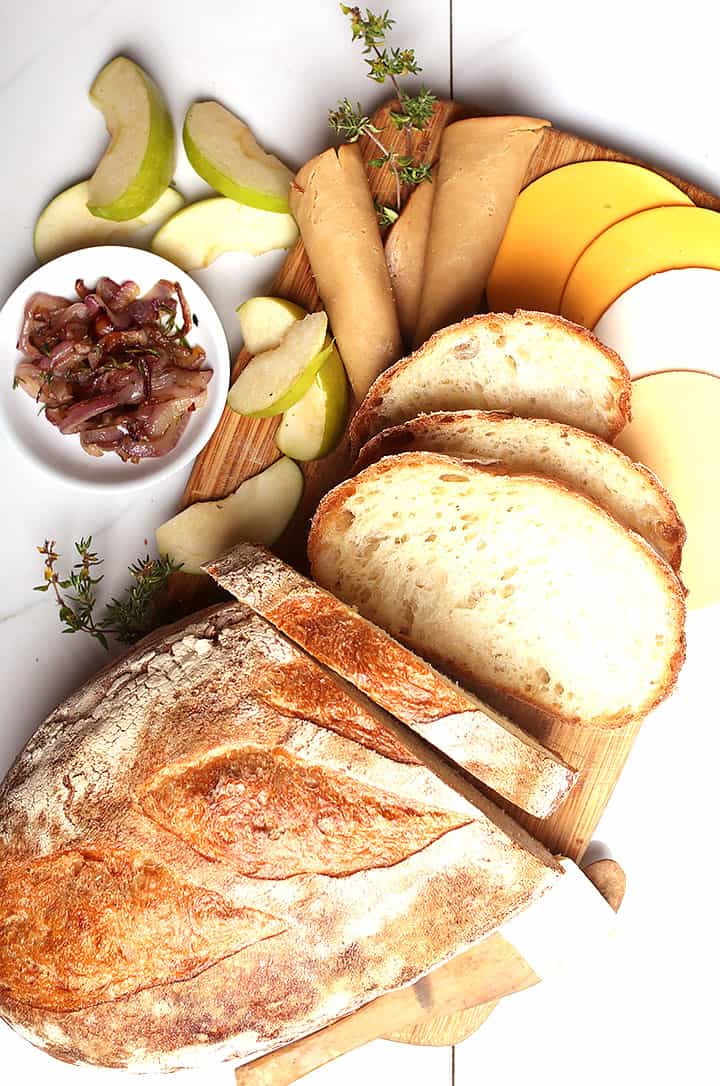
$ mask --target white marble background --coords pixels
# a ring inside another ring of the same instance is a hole
[[[720,608],[691,616],[689,659],[676,694],[645,724],[597,836],[625,867],[629,880],[621,939],[594,974],[545,984],[506,1001],[476,1036],[451,1051],[377,1042],[308,1077],[313,1086],[367,1082],[471,1086],[482,1079],[513,1085],[532,1079],[554,1085],[686,1081],[701,1084],[718,1082],[714,979],[720,964],[715,903],[715,806],[720,718],[713,674],[720,637]],[[104,145],[103,121],[86,100],[87,88],[104,61],[125,50],[147,66],[166,92],[179,124],[190,101],[217,96],[251,123],[262,141],[295,166],[326,144],[325,111],[344,95],[373,107],[384,95],[368,82],[334,0],[283,0],[262,4],[245,0],[126,0],[121,4],[84,0],[4,0],[0,5],[0,132],[4,154],[0,183],[3,253],[0,269],[0,299],[34,266],[31,233],[37,214],[53,194],[90,173]],[[567,2],[479,4],[473,0],[393,0],[398,43],[415,46],[429,86],[499,112],[529,112],[646,158],[720,192],[720,129],[717,102],[718,8],[708,0],[668,10],[639,0],[609,0],[596,7]],[[0,775],[45,714],[105,659],[101,648],[62,634],[48,597],[31,593],[42,567],[34,545],[52,535],[66,554],[78,536],[91,533],[106,560],[108,592],[122,588],[125,565],[144,552],[156,526],[174,509],[183,486],[183,475],[148,491],[115,500],[64,488],[27,465],[0,435],[5,501],[0,629],[3,711],[0,729]],[[37,1052],[0,1024],[0,1080],[95,1086],[121,1077],[117,1073],[68,1068]],[[227,256],[197,278],[212,296],[237,346],[233,307],[269,282],[279,259]],[[181,157],[176,180],[186,196],[200,195],[204,187]],[[229,1068],[217,1072],[175,1077],[174,1082],[231,1084]]]

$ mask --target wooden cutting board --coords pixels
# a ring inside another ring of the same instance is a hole
[[[517,811],[512,813],[554,852],[580,862],[643,722],[639,719],[616,731],[566,725],[540,713],[520,713],[516,704],[510,712],[541,741],[580,771],[580,778],[569,799],[552,818],[541,821]],[[214,435],[196,461],[182,499],[182,507],[199,500],[222,498],[279,457],[273,438],[279,419],[245,419],[226,408]],[[306,570],[305,544],[309,520],[321,496],[348,474],[350,465],[347,444],[343,442],[333,454],[321,461],[303,465],[306,483],[304,497],[291,525],[274,550],[299,569]],[[526,184],[558,166],[595,158],[638,163],[638,159],[552,128],[546,130],[529,166],[525,180]],[[297,243],[268,292],[287,298],[312,311],[320,304],[302,242]],[[417,1025],[413,1027],[413,1041],[447,1044],[466,1036],[487,1016],[486,1008],[477,1008],[447,1022],[442,1029],[429,1019],[426,1033]],[[440,101],[428,129],[414,136],[416,152],[429,162],[436,157],[443,128],[449,122],[474,112],[454,102]],[[217,590],[208,579],[175,574],[171,591],[175,609],[185,614],[217,598]],[[393,184],[388,170],[367,170],[374,197],[386,203],[392,200]],[[700,206],[720,211],[720,199],[681,179],[664,173]],[[394,103],[386,103],[372,118],[378,128],[384,128],[388,144],[401,138],[387,123],[387,113]],[[233,380],[250,358],[243,350],[233,367]],[[361,142],[361,150],[366,161],[377,152]]]
[[[540,821],[517,811],[514,815],[553,851],[579,862],[605,807],[641,725],[640,719],[616,731],[562,724],[540,713],[529,713],[519,722],[582,773],[569,799],[552,818]],[[241,417],[226,408],[213,437],[195,462],[182,501],[182,507],[196,501],[223,497],[278,458],[273,436],[280,419],[254,419]],[[326,459],[303,466],[306,482],[304,497],[289,530],[274,549],[299,569],[306,568],[305,543],[309,520],[321,496],[349,473],[348,445],[344,443]],[[590,159],[638,160],[588,141],[551,128],[546,130],[528,168],[526,184],[559,165]],[[306,256],[300,241],[290,253],[270,291],[312,310],[320,305]],[[456,102],[439,102],[427,131],[415,134],[415,150],[426,160],[435,159],[445,124],[471,112]],[[185,611],[205,604],[216,590],[207,579],[177,574],[172,592]],[[369,168],[368,175],[373,193],[382,203],[392,200],[393,184],[387,168]],[[720,199],[677,177],[671,177],[698,205],[720,211]],[[384,128],[388,143],[401,137],[386,120],[390,102],[377,111],[373,119],[377,127]],[[232,379],[241,371],[249,356],[243,350],[236,361]],[[377,153],[373,146],[360,144],[365,160]],[[518,716],[517,705],[510,714]]]

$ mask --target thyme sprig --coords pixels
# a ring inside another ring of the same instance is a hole
[[[123,643],[132,644],[151,630],[154,625],[157,595],[166,587],[169,576],[181,567],[166,555],[154,560],[149,555],[127,567],[133,581],[120,599],[113,597],[99,620],[94,616],[97,599],[96,587],[103,579],[103,575],[94,575],[103,561],[92,548],[92,537],[86,537],[74,544],[78,559],[67,576],[63,579],[55,567],[60,557],[55,548],[55,541],[47,540],[36,549],[44,557],[43,583],[33,589],[40,592],[53,591],[64,633],[86,632],[108,650],[108,635]]]
[[[412,132],[423,130],[431,118],[436,98],[425,86],[414,96],[404,92],[398,80],[406,76],[417,74],[422,70],[417,61],[414,50],[388,47],[386,37],[395,24],[388,11],[378,15],[366,8],[364,17],[359,7],[340,4],[343,14],[350,17],[352,40],[362,42],[370,79],[381,84],[389,80],[393,86],[400,108],[390,112],[390,121],[394,128],[405,133],[406,153],[402,154],[389,150],[382,141],[381,132],[363,111],[360,102],[354,108],[347,97],[339,101],[337,108],[329,112],[329,126],[351,144],[364,136],[368,138],[378,147],[380,154],[370,160],[369,165],[378,168],[388,166],[392,172],[395,184],[395,208],[376,203],[379,223],[384,227],[396,220],[401,208],[403,186],[414,186],[431,179],[431,165],[417,160],[412,153]]]

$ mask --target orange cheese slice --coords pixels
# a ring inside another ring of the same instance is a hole
[[[633,419],[616,440],[616,446],[632,458],[643,463],[656,474],[674,499],[687,530],[680,575],[689,592],[688,607],[698,608],[720,601],[720,562],[718,558],[718,540],[720,536],[720,502],[717,497],[720,478],[720,377],[702,372],[673,370],[634,379],[632,401]]]
[[[562,293],[573,266],[589,244],[612,224],[645,209],[666,205],[692,205],[690,198],[672,183],[650,170],[633,164],[608,161],[588,161],[568,165],[549,172],[529,185],[518,196],[487,285],[488,309],[512,312],[516,307],[559,314]]]
[[[698,267],[720,269],[720,216],[717,212],[692,206],[674,206],[646,210],[614,224],[592,242],[578,260],[569,276],[561,301],[562,316],[592,329],[607,308],[625,291],[643,279],[658,272],[679,268]]]

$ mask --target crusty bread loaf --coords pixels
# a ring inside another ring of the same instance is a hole
[[[640,534],[667,560],[674,570],[679,571],[686,531],[673,500],[654,474],[596,436],[568,425],[541,419],[528,419],[503,413],[468,411],[464,412],[439,412],[422,416],[381,432],[369,441],[360,452],[354,470],[361,470],[384,456],[407,451],[432,451],[494,465],[501,471],[548,475],[591,498],[624,525]]]
[[[487,684],[567,720],[601,727],[618,726],[648,711],[671,690],[684,656],[684,593],[672,570],[642,539],[626,529],[591,501],[553,480],[529,475],[506,476],[473,462],[422,451],[387,457],[331,491],[321,502],[311,528],[308,548],[314,579],[470,687]]]
[[[553,859],[518,828],[509,835],[471,803],[389,743],[386,729],[313,661],[247,609],[232,604],[158,632],[92,680],[47,719],[19,757],[0,790],[0,1015],[32,1041],[62,1059],[148,1071],[207,1066],[220,1059],[246,1060],[317,1029],[383,992],[408,983],[480,938],[553,884],[558,872]]]
[[[251,543],[242,543],[206,568],[221,586],[272,623],[278,629],[322,663],[425,738],[502,797],[536,817],[545,818],[557,808],[577,778],[575,772],[511,722],[441,675],[432,667],[324,589],[305,578],[268,551]]]
[[[413,354],[387,369],[373,384],[350,425],[351,442],[355,453],[375,433],[426,412],[462,410],[472,408],[507,411],[520,416],[546,418],[573,425],[611,440],[630,418],[630,376],[620,358],[585,329],[555,316],[518,310],[513,314],[489,314],[466,319],[435,334]]]

